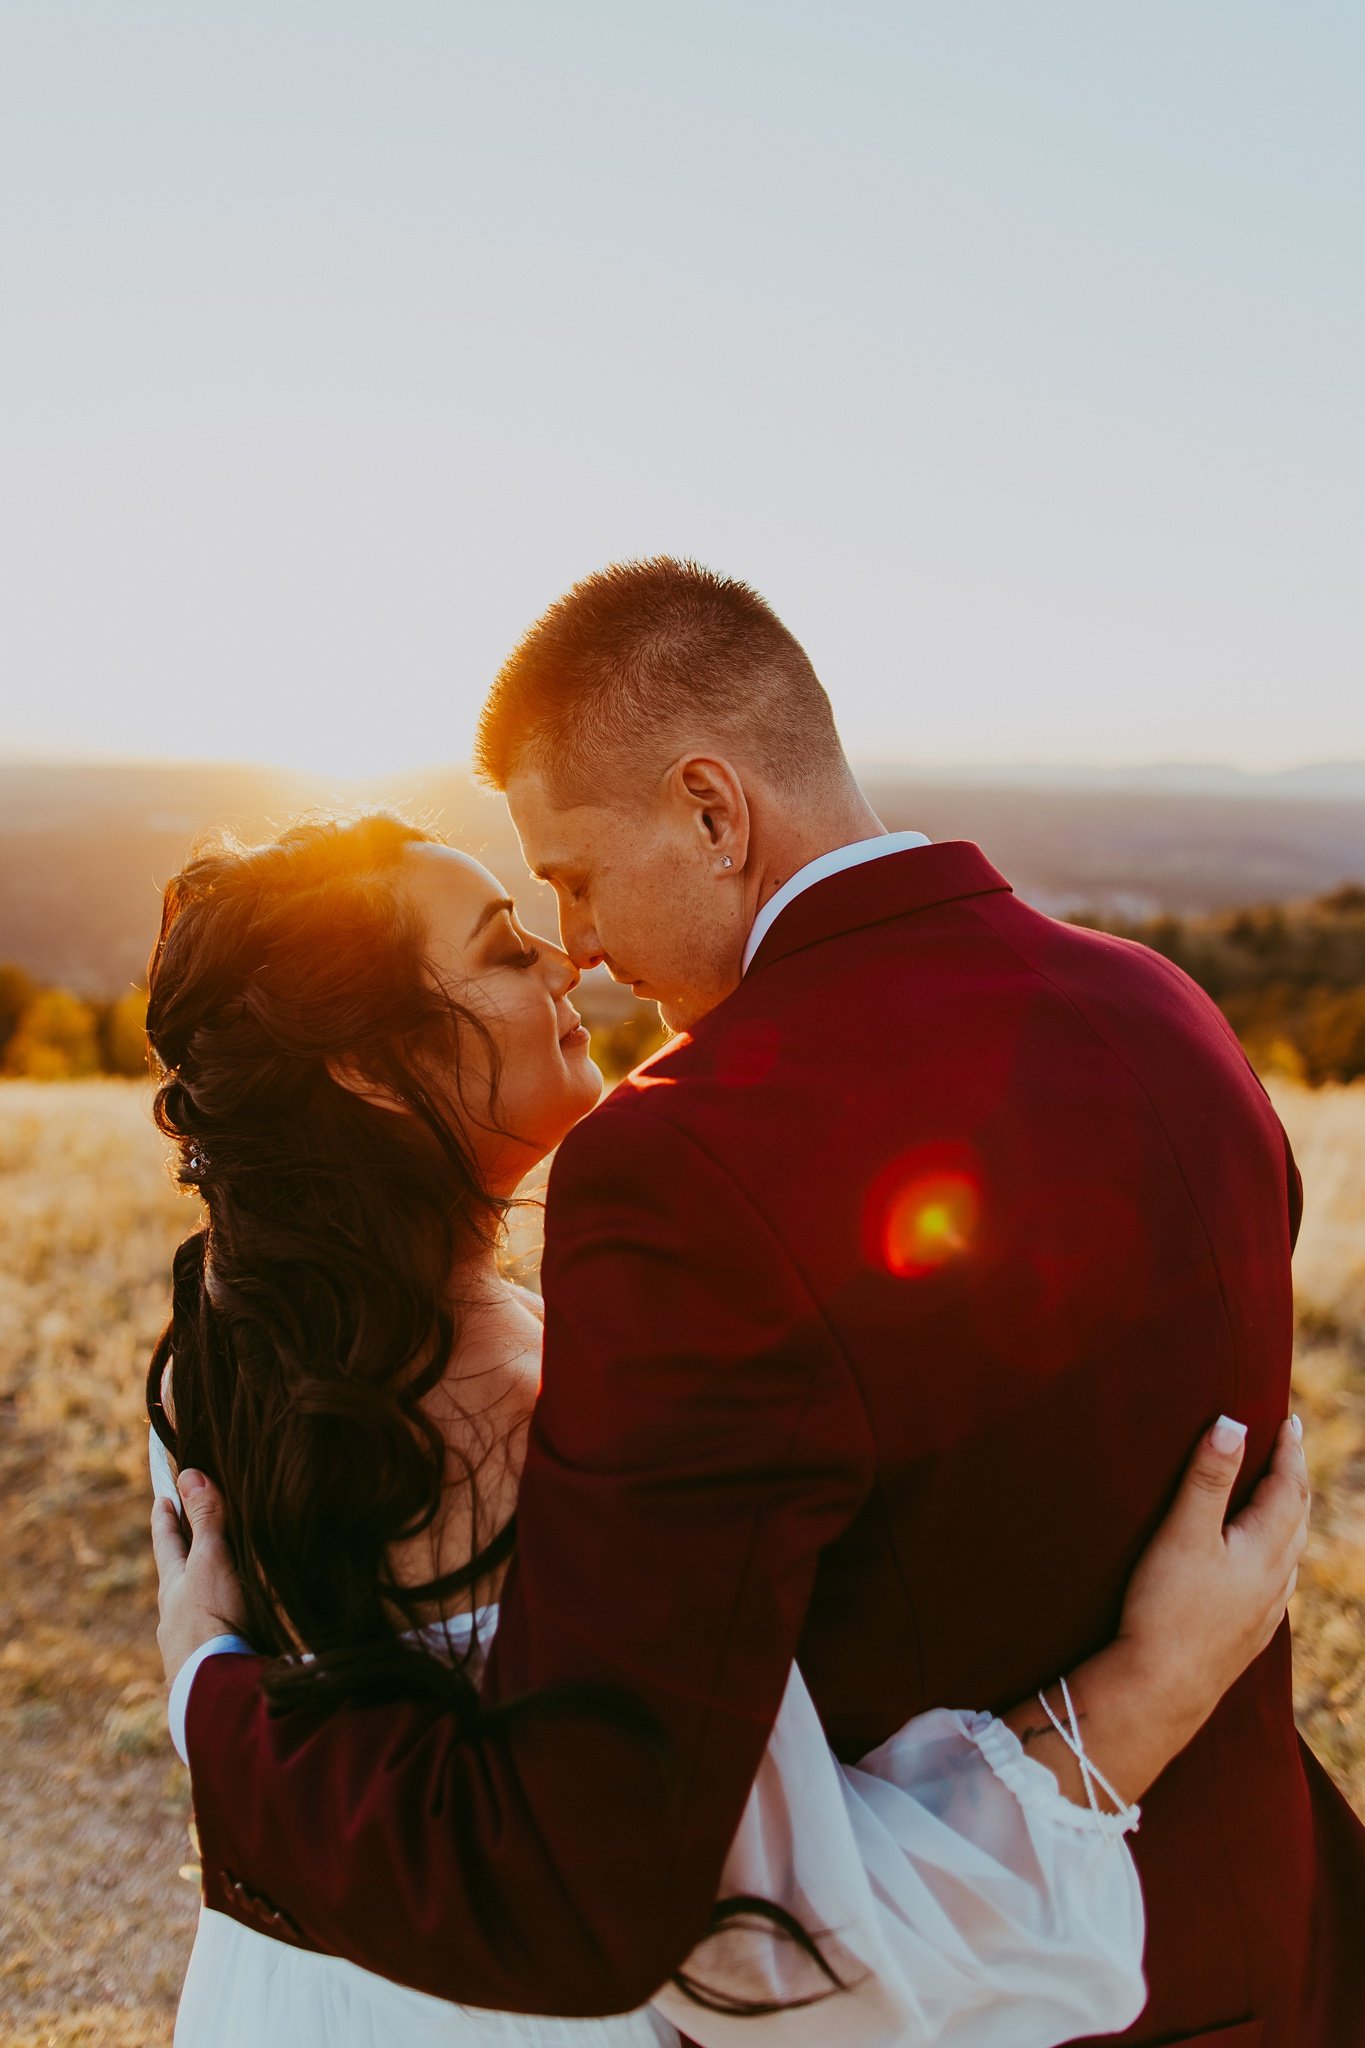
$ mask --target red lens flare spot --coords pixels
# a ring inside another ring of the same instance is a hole
[[[925,1276],[969,1254],[977,1241],[981,1204],[978,1178],[965,1168],[936,1167],[927,1163],[908,1162],[876,1190],[869,1217],[869,1249],[877,1263],[900,1279]]]

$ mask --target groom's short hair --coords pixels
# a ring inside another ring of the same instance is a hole
[[[803,648],[751,586],[687,561],[657,558],[613,564],[576,584],[531,627],[499,671],[484,706],[475,743],[475,770],[484,781],[501,790],[521,766],[539,771],[557,802],[612,802],[659,773],[685,748],[726,748],[758,768],[780,790],[826,779],[844,763],[829,701]]]

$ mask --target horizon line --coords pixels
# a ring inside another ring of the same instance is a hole
[[[1111,782],[1127,776],[1212,776],[1232,782],[1264,783],[1306,776],[1340,776],[1365,781],[1365,756],[1309,757],[1273,765],[1251,765],[1226,757],[1167,754],[1126,758],[1026,756],[986,757],[851,754],[849,763],[860,775],[895,774],[899,779],[972,782],[982,778],[1028,781],[1051,776]],[[0,769],[129,770],[185,770],[277,775],[305,782],[357,787],[415,777],[467,776],[474,793],[494,795],[476,781],[470,761],[456,757],[404,764],[356,775],[274,759],[8,747],[0,742]]]

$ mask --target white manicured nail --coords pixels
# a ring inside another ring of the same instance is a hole
[[[1289,1417],[1292,1431],[1296,1439],[1301,1442],[1304,1434],[1302,1419],[1296,1414]]]
[[[1210,1440],[1214,1450],[1221,1454],[1230,1455],[1241,1447],[1247,1434],[1247,1425],[1224,1415],[1219,1417],[1212,1428]]]

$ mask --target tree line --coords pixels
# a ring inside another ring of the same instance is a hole
[[[60,987],[43,986],[18,967],[0,964],[0,1073],[15,1078],[66,1080],[101,1074],[133,1077],[147,1074],[146,992],[134,988],[111,1000],[89,1000]]]
[[[1348,885],[1304,905],[1266,907],[1194,919],[1164,916],[1125,922],[1090,912],[1071,921],[1147,944],[1182,968],[1219,1003],[1258,1068],[1290,1074],[1312,1086],[1365,1078],[1365,886]],[[0,1072],[8,1076],[62,1080],[97,1074],[140,1076],[146,1073],[145,992],[134,988],[108,1002],[83,998],[64,989],[39,985],[20,968],[0,965]],[[637,1016],[594,1030],[594,1054],[610,1078],[617,1078],[664,1041],[654,1007],[641,1005]]]
[[[1267,907],[1186,920],[1166,915],[1134,923],[1087,914],[1071,920],[1145,943],[1177,964],[1219,1004],[1258,1069],[1286,1073],[1313,1086],[1365,1078],[1365,886],[1348,885],[1304,905]]]

